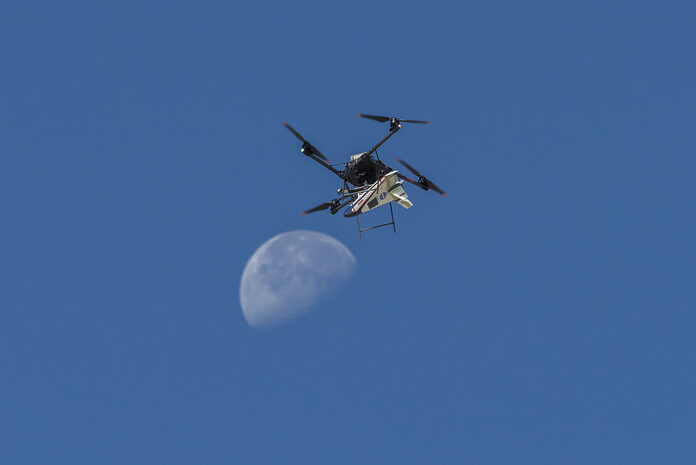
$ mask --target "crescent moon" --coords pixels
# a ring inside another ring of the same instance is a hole
[[[334,291],[350,278],[357,267],[357,262],[354,256],[346,246],[336,239],[328,235],[314,231],[300,230],[282,233],[268,240],[257,249],[248,261],[243,272],[240,285],[240,302],[245,319],[251,327],[258,328],[277,325],[286,321],[306,314],[320,298]]]

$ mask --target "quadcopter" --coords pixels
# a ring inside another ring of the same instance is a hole
[[[360,239],[363,231],[390,225],[396,230],[391,202],[394,202],[407,209],[413,205],[403,187],[404,180],[426,191],[433,190],[443,196],[448,195],[417,170],[400,158],[396,159],[416,176],[417,180],[408,177],[390,167],[380,160],[377,149],[401,129],[403,123],[430,124],[430,121],[399,119],[395,117],[362,114],[358,113],[358,117],[366,118],[382,123],[389,122],[389,130],[386,136],[366,152],[351,155],[346,163],[330,164],[328,158],[286,122],[282,124],[295,135],[302,143],[300,151],[338,176],[343,182],[343,186],[337,190],[338,197],[303,212],[303,215],[328,209],[331,216],[350,204],[344,213],[345,217],[356,217]],[[389,205],[391,216],[391,222],[361,229],[358,215],[365,213],[384,205]]]

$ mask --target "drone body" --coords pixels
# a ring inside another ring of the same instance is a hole
[[[401,120],[391,117],[358,114],[358,116],[382,122],[390,122],[390,129],[388,134],[368,151],[352,155],[341,171],[336,169],[320,151],[305,139],[287,123],[283,123],[303,144],[300,152],[321,164],[343,180],[343,187],[337,190],[339,197],[303,212],[303,216],[316,211],[329,209],[331,215],[350,204],[344,213],[345,217],[354,217],[383,205],[389,204],[391,212],[391,202],[395,202],[405,208],[410,208],[412,205],[402,185],[406,181],[426,191],[432,189],[444,196],[448,195],[402,159],[397,160],[417,176],[419,180],[414,180],[391,168],[379,159],[377,149],[392,136],[402,128],[401,122],[412,123],[429,124],[429,121],[411,120]],[[392,222],[375,227],[394,225],[392,210]],[[358,222],[359,233],[371,228],[361,229]]]

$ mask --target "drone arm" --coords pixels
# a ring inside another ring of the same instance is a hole
[[[306,216],[307,214],[322,210],[330,209],[330,214],[332,215],[347,205],[355,199],[357,195],[351,194],[347,194],[349,195],[344,195],[332,201],[324,203],[303,212],[302,211],[302,215]]]
[[[427,191],[429,189],[419,182],[412,179],[397,172],[397,176],[401,179],[406,181],[422,189]]]
[[[283,122],[283,124],[288,130],[292,132],[295,137],[303,143],[301,150],[302,153],[312,159],[324,166],[338,176],[343,179],[342,172],[337,170],[327,163],[328,159],[315,147],[308,141],[297,131],[293,128],[286,122]]]
[[[343,179],[343,173],[319,158],[317,156],[313,154],[309,154],[305,153],[308,157],[314,160],[331,171],[335,174],[340,178]]]
[[[384,143],[400,129],[400,124],[393,128],[395,129],[390,130],[388,134],[380,141],[367,152],[365,156],[369,156],[370,155],[374,152]]]
[[[418,182],[401,174],[397,173],[398,177],[411,183],[417,186],[426,191],[433,190],[435,191],[444,197],[448,195],[431,181],[422,175],[412,167],[402,160],[398,159],[401,163],[405,165],[408,169],[412,171],[419,176]]]
[[[331,216],[337,212],[350,203],[355,200],[356,196],[355,195],[351,195],[349,196],[343,196],[345,197],[341,200],[345,200],[337,206],[331,209],[330,212]]]

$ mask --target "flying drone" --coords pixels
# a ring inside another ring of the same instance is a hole
[[[407,177],[380,160],[377,149],[401,129],[403,123],[430,124],[430,121],[399,119],[395,117],[361,114],[357,116],[383,123],[389,122],[389,132],[384,138],[366,152],[351,155],[346,163],[330,164],[328,159],[313,145],[287,123],[283,123],[302,143],[300,151],[338,176],[343,182],[343,186],[337,190],[338,197],[303,212],[303,215],[328,209],[331,216],[350,204],[344,213],[344,217],[356,217],[360,239],[363,231],[390,225],[396,230],[391,202],[394,202],[407,209],[413,205],[403,187],[403,182],[406,181],[426,191],[433,190],[443,196],[448,195],[417,170],[400,158],[396,159],[416,176],[417,180]],[[391,216],[391,222],[361,229],[358,216],[384,205],[389,205]],[[336,169],[337,165],[344,169]]]

